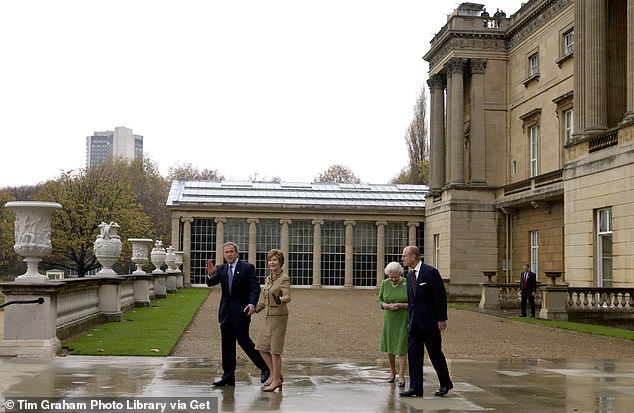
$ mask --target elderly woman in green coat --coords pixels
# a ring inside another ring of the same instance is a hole
[[[399,387],[405,387],[405,368],[407,360],[407,336],[408,310],[407,287],[406,279],[403,276],[404,271],[401,265],[397,262],[390,262],[385,268],[384,272],[387,277],[382,283],[380,289],[377,301],[384,313],[381,341],[381,351],[387,353],[390,369],[389,383],[394,383],[396,376],[396,356],[399,356],[399,372],[398,377]]]

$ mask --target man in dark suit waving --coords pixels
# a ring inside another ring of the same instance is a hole
[[[523,270],[521,276],[520,282],[521,300],[521,313],[520,317],[526,317],[527,313],[527,300],[530,305],[531,311],[531,317],[535,317],[536,306],[535,305],[535,298],[537,282],[536,275],[534,272],[530,271],[530,267],[529,264],[523,264]]]
[[[235,386],[236,352],[236,341],[252,361],[261,371],[261,382],[264,383],[268,378],[270,374],[269,370],[259,351],[255,350],[255,345],[249,335],[250,317],[255,311],[260,292],[260,285],[257,279],[254,265],[238,259],[239,251],[236,243],[228,242],[223,245],[224,264],[216,266],[212,260],[207,260],[207,271],[206,284],[210,287],[221,283],[222,292],[218,314],[221,332],[223,376],[212,384],[216,386]]]
[[[402,260],[404,265],[411,269],[407,274],[408,298],[408,352],[410,380],[410,389],[399,394],[403,397],[423,396],[423,370],[424,350],[427,349],[430,360],[438,376],[440,387],[434,396],[444,396],[454,387],[450,378],[446,360],[442,350],[441,332],[447,328],[447,302],[446,293],[443,281],[437,269],[421,262],[419,249],[415,246],[408,246],[403,249]]]

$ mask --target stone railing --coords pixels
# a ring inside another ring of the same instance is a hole
[[[561,276],[561,272],[546,272],[546,276],[551,279],[550,284],[538,284],[535,300],[539,313],[539,318],[550,320],[565,320],[590,323],[600,322],[603,324],[626,328],[631,328],[634,324],[634,288],[626,288],[570,287],[566,284],[556,284],[556,279]],[[482,286],[479,308],[487,310],[499,310],[519,308],[521,299],[518,283],[497,283],[492,281],[486,281]],[[484,274],[490,280],[495,275],[485,270]]]
[[[167,297],[167,294],[155,294],[157,284],[159,292],[166,291],[165,285],[168,273],[129,275],[111,277],[91,277],[32,282],[18,281],[0,284],[0,289],[5,296],[5,303],[43,298],[43,302],[6,307],[4,311],[4,332],[3,339],[0,343],[0,356],[21,356],[48,357],[56,355],[61,349],[61,341],[96,324],[109,321],[121,321],[124,313],[136,307],[150,305],[152,299],[156,298]],[[182,273],[172,275],[183,277]]]

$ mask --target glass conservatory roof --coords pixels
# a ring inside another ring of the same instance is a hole
[[[219,205],[225,204],[285,206],[346,207],[425,208],[425,197],[429,187],[422,185],[378,184],[299,183],[294,182],[271,183],[267,182],[216,181],[173,181],[167,201],[167,207],[188,206]]]

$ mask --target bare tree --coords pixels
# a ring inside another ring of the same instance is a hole
[[[401,172],[397,179],[399,183],[422,184],[427,184],[429,180],[429,163],[428,140],[427,105],[425,90],[421,89],[414,107],[414,116],[410,123],[406,132],[405,137],[408,152],[409,162],[407,169]],[[404,178],[406,182],[401,182]]]
[[[361,181],[359,177],[349,168],[345,166],[337,164],[332,164],[334,165],[329,166],[327,170],[321,173],[314,178],[314,182],[322,182],[345,183],[360,183]]]
[[[215,169],[212,170],[207,168],[199,169],[190,163],[186,163],[182,164],[178,163],[169,168],[167,176],[167,181],[180,180],[199,180],[222,181],[225,177]]]

